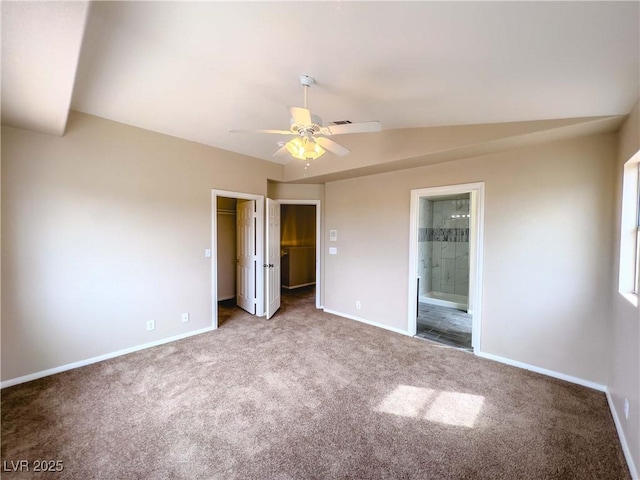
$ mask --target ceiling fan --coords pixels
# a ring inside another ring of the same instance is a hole
[[[304,107],[290,107],[291,123],[289,130],[262,129],[254,130],[228,130],[232,133],[261,133],[294,136],[294,138],[285,143],[280,143],[281,148],[275,152],[274,157],[289,154],[298,159],[309,161],[318,158],[328,151],[340,156],[346,156],[351,150],[326,137],[334,135],[356,133],[379,132],[382,128],[380,122],[376,121],[353,123],[346,121],[324,126],[320,117],[313,115],[307,107],[308,93],[309,87],[315,83],[315,79],[306,75],[300,75],[300,82],[303,86],[304,98]]]

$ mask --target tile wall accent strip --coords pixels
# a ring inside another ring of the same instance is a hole
[[[424,229],[419,229],[419,238],[422,238],[422,230],[426,230],[426,240],[419,240],[420,242],[425,241],[433,241],[456,242],[469,242],[469,228],[428,228]]]

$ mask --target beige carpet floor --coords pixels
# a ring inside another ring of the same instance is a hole
[[[2,478],[110,479],[617,479],[629,478],[605,396],[599,392],[476,357],[420,339],[407,337],[314,310],[312,288],[288,295],[280,312],[270,322],[224,307],[221,328],[216,331],[2,390],[2,461],[62,460],[64,472],[43,474],[3,472]]]

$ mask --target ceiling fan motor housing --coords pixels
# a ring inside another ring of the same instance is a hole
[[[308,87],[316,83],[314,78],[307,75],[300,75],[299,80],[300,78],[300,82],[303,86]]]
[[[295,123],[295,119],[292,117],[290,122],[292,132],[297,133],[301,135],[305,135],[307,133],[316,134],[320,132],[322,123],[322,120],[319,116],[311,114],[312,125],[303,125]]]

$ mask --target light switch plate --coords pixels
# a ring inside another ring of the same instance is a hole
[[[337,253],[337,247],[330,247],[329,250],[329,254],[334,255],[338,254]]]

